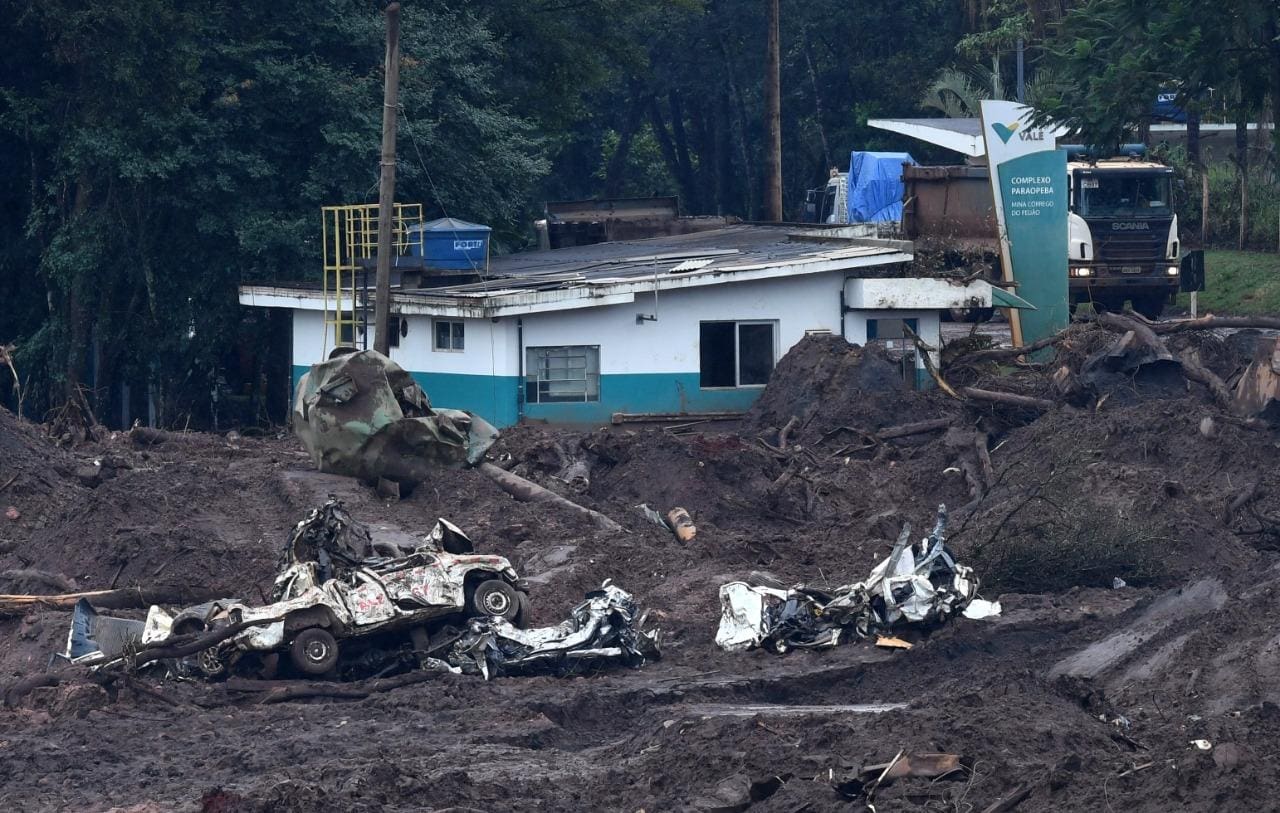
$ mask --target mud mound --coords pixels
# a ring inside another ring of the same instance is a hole
[[[46,527],[65,505],[76,500],[84,490],[75,482],[74,472],[80,461],[74,456],[50,442],[37,426],[18,419],[0,405],[0,553],[26,540],[32,530]],[[5,516],[11,507],[17,513],[16,519]]]
[[[946,409],[936,393],[916,391],[905,384],[899,365],[877,347],[858,347],[835,335],[810,335],[797,344],[780,360],[760,398],[745,416],[744,425],[756,431],[781,428],[794,416],[809,433],[823,433],[841,426],[851,426],[869,430],[937,417]]]
[[[1183,386],[1181,397],[1121,405],[1105,403],[1099,411],[1056,409],[1028,425],[1011,430],[992,453],[1001,483],[978,505],[957,541],[958,549],[988,568],[988,581],[1009,590],[1059,590],[1078,585],[1107,586],[1117,577],[1134,584],[1172,584],[1192,573],[1235,574],[1260,566],[1258,550],[1280,544],[1279,529],[1261,526],[1250,510],[1273,516],[1280,511],[1280,473],[1274,464],[1278,441],[1273,434],[1234,424]],[[1248,508],[1233,503],[1248,498]]]

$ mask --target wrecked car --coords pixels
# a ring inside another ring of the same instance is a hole
[[[940,504],[933,532],[915,545],[909,544],[911,525],[905,525],[890,555],[879,563],[865,580],[827,590],[802,584],[787,588],[738,581],[722,585],[719,592],[722,615],[715,642],[726,651],[739,651],[760,647],[782,654],[795,648],[823,648],[907,625],[927,625],[940,623],[960,612],[971,618],[999,614],[999,605],[976,598],[979,584],[971,569],[958,563],[945,544],[946,506]]]
[[[648,613],[642,613],[632,595],[607,581],[598,590],[588,593],[585,601],[573,608],[568,619],[555,626],[523,630],[496,616],[471,619],[467,629],[453,644],[446,656],[447,662],[466,673],[480,673],[487,678],[497,674],[518,674],[536,671],[575,671],[610,662],[619,662],[635,667],[660,658],[660,633],[656,630],[644,630]]]
[[[389,543],[373,544],[366,528],[353,520],[339,502],[332,500],[314,510],[295,527],[286,544],[270,603],[258,607],[233,599],[216,600],[174,613],[152,606],[138,641],[143,646],[232,625],[245,625],[245,629],[183,661],[178,671],[193,671],[210,678],[233,671],[247,655],[263,676],[274,676],[280,654],[286,654],[296,671],[313,676],[331,673],[343,658],[370,655],[386,660],[385,653],[411,641],[415,650],[425,651],[431,635],[445,622],[472,616],[494,617],[518,629],[524,622],[529,609],[526,587],[506,557],[473,554],[471,542],[462,531],[442,518],[427,537],[409,548]],[[76,631],[120,628],[78,606],[66,657],[82,662],[109,659],[113,654],[99,649],[100,659],[82,639],[77,646]]]

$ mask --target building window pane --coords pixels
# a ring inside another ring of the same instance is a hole
[[[732,387],[736,385],[735,370],[735,322],[703,322],[700,326],[700,386],[704,388],[725,387]]]
[[[461,351],[465,349],[465,337],[464,333],[465,323],[461,321],[438,319],[434,321],[434,349],[438,351]]]
[[[560,346],[556,347],[530,347],[526,349],[526,402],[531,403],[595,402],[599,400],[599,346]]]
[[[766,385],[774,365],[774,330],[771,323],[738,324],[738,332],[739,386]]]
[[[743,322],[718,321],[700,323],[700,387],[707,388],[762,386],[766,384],[776,361],[775,335],[777,322]]]

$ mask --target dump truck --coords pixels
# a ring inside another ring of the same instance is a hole
[[[1120,310],[1128,300],[1137,312],[1154,320],[1180,289],[1182,248],[1176,215],[1173,210],[1174,172],[1169,166],[1145,158],[1141,145],[1125,145],[1123,158],[1091,160],[1083,147],[1064,147],[1068,152],[1069,207],[1068,230],[1069,260],[1069,300],[1073,311],[1079,303],[1090,302],[1097,309]],[[899,225],[900,236],[998,275],[1000,267],[998,234],[988,168],[981,158],[971,157],[965,165],[921,166],[903,162],[901,178],[902,210]],[[850,223],[849,208],[838,205],[849,198],[849,174],[834,171],[824,190],[811,190],[809,198],[814,205],[807,213],[814,222]]]
[[[1069,154],[1068,287],[1071,306],[1090,301],[1096,309],[1120,310],[1127,299],[1138,313],[1155,320],[1179,290],[1181,246],[1177,217],[1172,208],[1173,170],[1166,165],[1136,157],[1088,161]],[[991,266],[998,269],[999,246],[988,167],[979,165],[955,166],[904,166],[902,231],[905,238],[961,248],[967,256],[985,255]]]

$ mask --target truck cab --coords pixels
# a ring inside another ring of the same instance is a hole
[[[1091,162],[1071,160],[1068,165],[1070,203],[1069,226],[1069,288],[1072,305],[1091,301],[1097,309],[1119,310],[1128,299],[1136,312],[1154,320],[1179,289],[1180,246],[1177,218],[1173,210],[1174,170],[1156,162],[1128,159],[1110,159]]]
[[[806,194],[805,208],[803,222],[827,224],[844,224],[848,222],[847,200],[848,196],[848,173],[832,168],[826,186],[808,190]]]

